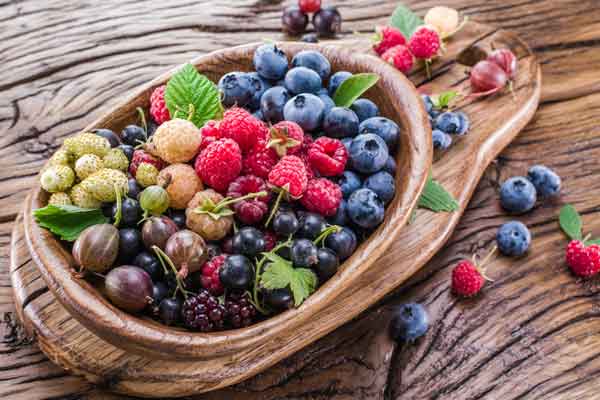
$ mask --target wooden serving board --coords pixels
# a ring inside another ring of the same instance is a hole
[[[449,237],[463,212],[485,168],[531,119],[538,105],[541,87],[540,67],[529,49],[515,34],[470,22],[463,31],[449,42],[444,56],[433,64],[433,80],[428,81],[421,71],[412,74],[411,79],[418,85],[427,84],[427,91],[434,93],[450,89],[468,93],[467,67],[456,62],[459,53],[462,60],[474,47],[484,49],[508,47],[519,57],[519,70],[513,93],[484,99],[463,99],[456,105],[470,116],[472,124],[470,134],[456,141],[448,152],[437,154],[432,173],[459,201],[460,211],[448,214],[436,214],[420,209],[412,225],[404,229],[385,255],[378,260],[379,267],[370,269],[341,295],[336,303],[319,311],[296,335],[302,340],[288,340],[280,342],[280,352],[264,354],[216,371],[209,361],[159,360],[129,353],[108,343],[89,332],[66,311],[47,289],[29,254],[24,238],[22,218],[18,219],[14,230],[11,249],[11,277],[18,313],[28,332],[36,337],[41,348],[51,359],[69,371],[117,392],[153,397],[182,396],[211,390],[238,382],[258,373],[353,318],[401,284],[419,269],[436,253]],[[367,50],[364,40],[344,44],[356,49]]]

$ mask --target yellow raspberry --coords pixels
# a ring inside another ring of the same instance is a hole
[[[159,127],[151,138],[151,142],[147,147],[148,151],[171,164],[188,162],[194,158],[198,152],[201,141],[201,135],[200,131],[192,122],[181,119],[174,119],[165,122]]]
[[[149,163],[141,163],[138,167],[136,173],[136,180],[140,186],[145,187],[151,186],[156,184],[159,173],[158,169],[153,165]]]
[[[73,186],[69,193],[72,203],[77,206],[83,208],[101,208],[101,202],[96,199],[81,186],[81,184],[76,184],[78,185]]]
[[[75,179],[75,175],[73,171],[70,167],[63,165],[57,165],[53,166],[50,166],[43,171],[40,177],[40,183],[43,189],[50,193],[59,192],[63,192],[69,189],[73,184]]]
[[[63,145],[67,152],[78,158],[86,154],[93,154],[101,158],[105,156],[111,148],[108,140],[101,136],[91,133],[86,132],[66,139],[65,140]]]
[[[103,168],[85,179],[81,182],[81,186],[96,199],[102,202],[114,202],[116,199],[116,190],[119,190],[122,194],[126,194],[128,190],[128,179],[126,174],[121,171],[105,168]]]
[[[74,167],[76,175],[80,180],[84,179],[103,168],[104,166],[103,162],[101,158],[93,154],[86,154],[77,159]]]
[[[53,205],[57,206],[66,205],[72,205],[71,199],[70,198],[68,194],[64,192],[56,192],[51,195],[48,201],[48,205]]]
[[[449,36],[457,30],[459,26],[459,14],[457,10],[443,6],[437,6],[430,9],[427,13],[424,19],[425,24],[434,27],[441,37],[445,38]]]

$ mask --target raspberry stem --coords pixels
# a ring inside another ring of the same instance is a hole
[[[240,197],[227,197],[218,203],[213,210],[213,212],[218,213],[222,209],[227,206],[242,201],[259,197],[263,197],[269,194],[265,191],[250,193]]]
[[[276,212],[285,193],[285,190],[279,190],[279,192],[273,207],[272,208],[271,212],[266,222],[265,223],[265,227],[268,227]]]
[[[484,279],[488,281],[493,282],[494,280],[490,278],[485,275],[485,270],[486,270],[485,266],[491,259],[497,250],[497,246],[495,244],[493,247],[480,263],[477,263],[476,255],[473,256],[473,263]]]

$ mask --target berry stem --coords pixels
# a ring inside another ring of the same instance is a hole
[[[165,263],[170,267],[175,276],[176,283],[177,287],[174,294],[175,295],[178,289],[181,292],[186,300],[189,292],[185,289],[181,279],[182,278],[177,270],[175,266],[166,253],[163,252],[158,246],[154,245],[152,248],[156,254],[164,268],[166,269]]]
[[[217,204],[212,211],[217,213],[225,207],[238,202],[259,197],[263,197],[269,194],[265,191],[250,193],[243,196],[234,198],[229,197],[224,199]]]
[[[276,212],[284,195],[285,191],[284,190],[280,190],[276,199],[275,203],[267,220],[265,223],[265,227],[268,227]]]
[[[485,280],[492,282],[494,280],[490,278],[485,275],[485,266],[491,259],[497,250],[497,246],[495,245],[494,245],[490,252],[486,255],[479,265],[475,264],[478,269]]]
[[[324,229],[319,235],[313,242],[317,246],[325,240],[330,234],[340,232],[342,228],[340,227],[342,226],[335,225],[331,225]]]
[[[145,113],[141,107],[137,107],[136,109],[139,115],[140,121],[145,133],[146,141],[148,137],[147,121],[146,123]]]
[[[114,185],[114,187],[116,198],[117,211],[116,211],[114,224],[113,225],[118,228],[122,218],[122,201],[121,192],[117,187],[117,185]]]

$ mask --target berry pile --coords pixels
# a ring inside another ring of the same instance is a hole
[[[298,5],[285,8],[282,17],[282,25],[283,31],[289,35],[294,36],[304,34],[309,22],[309,15],[312,14],[312,23],[316,33],[308,33],[302,36],[302,41],[309,42],[318,42],[318,37],[332,37],[341,31],[341,26],[342,18],[337,8],[332,6],[321,7],[321,0],[298,0]]]
[[[151,93],[149,111],[140,113],[142,124],[126,126],[119,135],[106,128],[68,138],[40,176],[41,185],[50,195],[48,204],[53,207],[73,205],[106,219],[84,228],[73,245],[73,255],[82,273],[88,270],[106,275],[105,292],[114,305],[133,313],[143,312],[164,323],[203,332],[245,327],[269,315],[300,305],[306,297],[337,273],[340,264],[352,255],[361,241],[384,221],[385,206],[395,198],[395,153],[399,144],[401,128],[393,121],[380,115],[378,106],[367,98],[358,98],[351,107],[338,107],[331,98],[352,73],[332,70],[330,62],[319,51],[302,51],[290,58],[272,43],[258,47],[253,58],[255,72],[231,72],[224,75],[214,87],[215,98],[226,108],[218,120],[194,114],[205,112],[194,104],[173,106],[169,86],[204,79],[196,70],[183,69]],[[320,2],[300,1],[302,11],[319,13]],[[178,73],[199,74],[191,79],[180,79]],[[146,125],[146,114],[153,120]],[[190,88],[178,87],[180,92]]]

